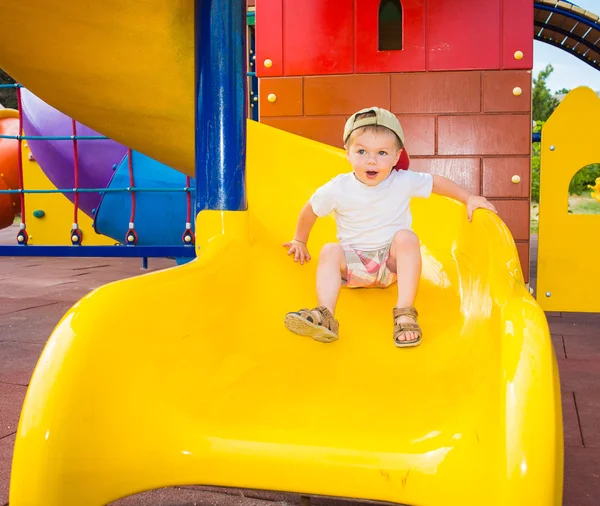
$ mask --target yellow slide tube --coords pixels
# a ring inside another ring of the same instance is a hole
[[[516,249],[506,227],[493,214],[479,210],[470,224],[463,206],[444,197],[414,202],[415,228],[422,241],[424,268],[417,304],[422,316],[424,343],[414,350],[397,350],[392,343],[392,312],[396,287],[383,290],[343,290],[339,306],[341,340],[328,346],[288,332],[282,323],[285,312],[314,303],[315,261],[301,267],[289,258],[281,244],[291,236],[298,212],[315,187],[348,167],[342,152],[250,121],[247,171],[249,207],[248,212],[202,212],[197,220],[199,258],[187,265],[110,284],[85,297],[63,318],[46,346],[30,385],[17,436],[10,498],[11,506],[47,505],[100,505],[135,492],[169,485],[202,484],[255,488],[387,501],[411,505],[560,505],[562,481],[562,425],[556,363],[544,316],[523,285]],[[334,237],[333,219],[319,221],[309,244],[313,254]]]

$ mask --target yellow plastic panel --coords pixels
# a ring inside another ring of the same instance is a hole
[[[288,332],[282,323],[286,312],[315,304],[314,285],[316,262],[301,266],[290,260],[281,244],[292,236],[297,214],[316,187],[349,167],[342,151],[250,122],[247,167],[248,212],[202,212],[197,220],[199,258],[186,265],[110,284],[86,296],[62,319],[47,345],[32,378],[17,433],[10,494],[10,506],[97,506],[140,491],[170,485],[200,484],[275,490],[433,506],[560,506],[562,497],[562,423],[557,368],[544,314],[524,287],[516,248],[506,227],[494,214],[479,210],[470,224],[463,205],[440,197],[414,202],[415,227],[422,241],[424,267],[417,303],[424,332],[424,344],[411,350],[394,348],[392,337],[396,286],[377,290],[343,290],[339,304],[340,340],[328,346]],[[334,220],[320,219],[308,244],[315,258],[323,243],[334,240]]]
[[[73,204],[62,194],[57,193],[47,194],[25,194],[26,226],[29,237],[29,245],[71,245],[70,233],[74,219],[73,210]],[[32,157],[27,143],[23,141],[23,169],[24,185],[26,189],[32,189],[55,190],[56,188],[44,173],[37,162]],[[81,211],[78,212],[78,223],[83,235],[82,245],[114,245],[116,241],[103,235],[98,234],[94,231],[91,218]],[[32,214],[37,210],[42,210],[46,214],[41,218],[37,218]]]
[[[537,299],[543,309],[549,311],[600,312],[600,299],[597,285],[591,281],[597,268],[600,256],[600,215],[568,214],[568,188],[573,176],[582,168],[593,163],[600,163],[600,146],[598,142],[596,121],[600,114],[600,100],[590,88],[579,87],[568,94],[546,123],[543,132],[540,189]]]

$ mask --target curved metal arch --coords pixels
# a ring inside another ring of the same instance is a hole
[[[597,70],[600,70],[600,24],[598,16],[577,6],[571,2],[551,0],[534,0],[535,18],[535,30],[534,39],[561,49],[576,57]]]

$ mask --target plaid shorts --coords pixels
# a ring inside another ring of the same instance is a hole
[[[389,259],[391,243],[385,247],[378,250],[370,251],[362,251],[356,250],[350,246],[342,245],[344,251],[347,268],[347,275],[343,285],[350,288],[356,288],[377,287],[381,288],[389,286],[396,281],[397,277],[387,266],[388,257]]]

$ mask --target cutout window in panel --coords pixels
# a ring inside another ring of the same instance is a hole
[[[403,50],[403,8],[400,0],[382,0],[379,7],[378,30],[378,50],[381,51]]]
[[[569,186],[569,197],[568,214],[600,214],[600,164],[591,164],[579,170],[573,177]]]

